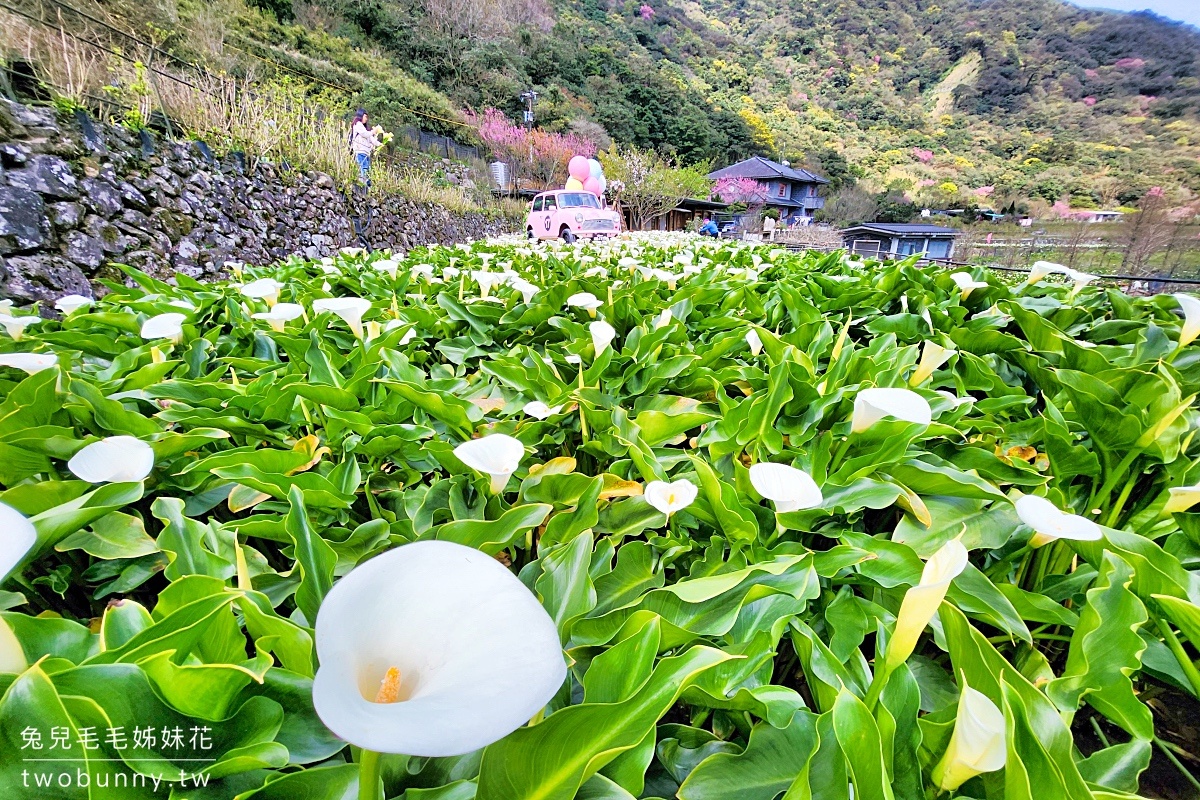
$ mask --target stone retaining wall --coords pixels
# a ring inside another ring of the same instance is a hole
[[[161,140],[111,125],[89,125],[56,117],[52,109],[31,107],[0,100],[0,297],[24,303],[55,298],[68,293],[92,294],[96,278],[118,276],[107,264],[126,263],[163,279],[180,272],[195,278],[215,277],[228,259],[263,264],[299,252],[311,257],[330,255],[343,246],[365,245],[401,251],[422,244],[459,242],[504,232],[515,224],[477,214],[457,215],[439,206],[415,203],[397,196],[363,198],[342,192],[328,174],[297,171],[262,161],[250,168],[239,154],[216,158],[197,142]],[[361,239],[355,235],[355,218],[361,220]]]

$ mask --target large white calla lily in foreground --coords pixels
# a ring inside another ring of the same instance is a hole
[[[871,388],[860,391],[855,399],[852,421],[852,432],[857,433],[863,432],[885,417],[891,417],[904,421],[926,425],[931,424],[932,412],[928,402],[920,395],[908,389],[894,388]]]
[[[774,502],[777,513],[783,513],[811,508],[819,506],[823,499],[821,491],[811,476],[806,472],[790,465],[780,463],[760,462],[749,467],[749,478],[755,490],[765,498]]]
[[[1172,295],[1179,305],[1184,315],[1184,322],[1179,335],[1178,346],[1183,347],[1195,340],[1200,333],[1200,299],[1184,293],[1176,293]]]
[[[1006,763],[1006,727],[1004,715],[990,698],[967,685],[964,673],[954,730],[945,753],[932,772],[933,781],[945,791],[953,791],[967,780],[979,774],[1001,769]]]
[[[683,478],[670,483],[659,480],[649,482],[645,487],[643,495],[648,504],[665,515],[669,518],[674,513],[685,508],[694,502],[698,494],[698,488],[692,483]]]
[[[887,644],[884,668],[885,675],[907,660],[914,650],[920,635],[938,610],[952,582],[965,568],[968,562],[968,552],[958,539],[952,539],[944,544],[925,564],[919,583],[907,591],[902,601],[893,633]]]
[[[22,370],[31,375],[54,366],[59,362],[55,354],[41,353],[9,353],[0,355],[0,366],[9,367]]]
[[[1015,508],[1020,520],[1035,531],[1028,545],[1036,548],[1058,539],[1065,539],[1081,541],[1096,541],[1102,537],[1102,531],[1096,523],[1082,516],[1061,511],[1054,503],[1042,497],[1034,495],[1024,495],[1015,502]]]
[[[122,435],[106,438],[92,443],[79,450],[68,462],[68,469],[80,479],[92,483],[141,482],[148,476],[154,467],[155,456],[151,446],[132,436]]]
[[[468,467],[489,476],[491,492],[496,493],[502,492],[512,474],[516,471],[525,453],[524,445],[516,438],[503,434],[492,434],[481,438],[470,440],[459,445],[454,450],[454,455]]]
[[[326,726],[340,737],[366,750],[429,757],[455,756],[477,750],[515,731],[548,703],[567,676],[557,628],[531,592],[500,563],[482,552],[449,542],[427,541],[404,545],[367,561],[342,578],[323,600],[316,622],[316,642],[320,663],[312,688],[315,710]]]
[[[749,328],[745,335],[745,339],[750,349],[753,356],[758,356],[761,352],[763,348],[763,343],[759,332],[754,328]]]
[[[330,312],[342,319],[351,329],[356,338],[363,339],[362,317],[371,307],[370,301],[359,297],[346,297],[344,298],[324,298],[313,301],[313,309],[315,313]]]
[[[182,313],[172,312],[157,315],[148,319],[143,323],[140,333],[143,338],[149,340],[161,339],[165,338],[177,344],[183,339],[183,324],[187,317]]]
[[[617,334],[615,328],[610,324],[602,320],[598,320],[590,323],[589,328],[596,356],[599,357],[615,338]]]
[[[924,344],[919,362],[909,380],[911,386],[918,386],[929,378],[932,374],[949,360],[957,351],[952,348],[946,348],[931,340],[927,340]]]

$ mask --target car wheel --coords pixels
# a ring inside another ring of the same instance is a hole
[[[577,241],[577,236],[568,226],[564,226],[560,232],[561,239],[567,243],[573,243]]]

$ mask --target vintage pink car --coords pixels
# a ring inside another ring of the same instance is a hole
[[[611,236],[619,233],[621,222],[620,215],[611,209],[607,209],[597,196],[587,191],[565,190],[556,190],[539,193],[531,203],[526,223],[527,234],[530,238],[547,239],[560,237],[567,242],[573,242],[580,237],[594,238]]]

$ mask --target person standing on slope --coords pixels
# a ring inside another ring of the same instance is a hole
[[[373,154],[383,144],[379,138],[382,133],[382,128],[378,126],[372,129],[367,128],[368,117],[367,112],[360,108],[355,115],[350,136],[350,147],[360,171],[360,181],[369,188],[369,171]]]

